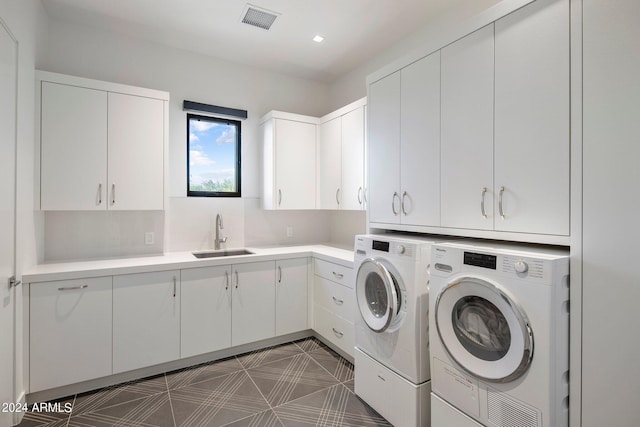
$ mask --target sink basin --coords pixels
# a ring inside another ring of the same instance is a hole
[[[245,249],[235,249],[233,250],[223,250],[213,251],[195,252],[191,253],[197,258],[212,258],[234,256],[249,255],[254,253]]]

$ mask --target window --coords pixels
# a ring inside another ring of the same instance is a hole
[[[192,114],[187,114],[187,134],[188,138],[187,151],[187,196],[214,197],[241,197],[241,152],[240,148],[241,134],[241,125],[239,121]]]

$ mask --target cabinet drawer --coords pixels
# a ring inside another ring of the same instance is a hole
[[[314,259],[315,271],[316,275],[335,282],[340,283],[350,288],[354,288],[353,272],[352,268],[345,267],[341,265],[318,259]]]
[[[30,284],[30,391],[35,392],[106,376],[112,374],[112,277],[107,277],[93,278]]]
[[[314,329],[323,337],[338,347],[353,358],[355,342],[355,329],[354,324],[330,312],[317,304],[314,305]]]
[[[351,322],[355,321],[355,294],[353,289],[352,289],[319,276],[316,276],[314,280],[314,302],[331,312]]]
[[[355,393],[363,400],[394,425],[421,425],[424,419],[429,420],[430,412],[429,396],[431,387],[428,381],[420,385],[416,385],[408,381],[370,357],[357,348],[354,356],[355,373]],[[422,421],[418,415],[422,413]]]

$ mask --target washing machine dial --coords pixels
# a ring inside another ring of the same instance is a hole
[[[528,265],[525,261],[521,260],[519,260],[515,262],[514,267],[517,273],[525,273],[528,269]]]
[[[402,255],[403,254],[406,252],[406,248],[402,245],[399,245],[397,248],[398,253]]]

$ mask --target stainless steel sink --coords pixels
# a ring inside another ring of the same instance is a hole
[[[233,256],[249,255],[254,253],[245,249],[235,249],[233,250],[222,250],[214,251],[192,252],[192,254],[197,258],[212,258]]]

